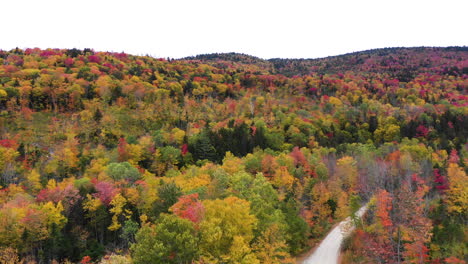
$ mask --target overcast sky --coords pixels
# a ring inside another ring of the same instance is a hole
[[[35,47],[46,48],[91,48],[97,51],[124,51],[130,54],[177,58],[193,55],[218,52],[240,52],[264,58],[316,58],[376,48],[410,46],[468,46],[468,0],[320,0],[286,0],[280,1],[232,0],[130,0],[126,1],[106,0],[2,0],[0,7],[0,49],[9,50],[16,47],[25,48]]]

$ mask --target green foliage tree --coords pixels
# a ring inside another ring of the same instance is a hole
[[[290,250],[291,254],[297,254],[305,248],[307,244],[307,240],[309,232],[309,227],[304,219],[299,216],[299,207],[297,202],[292,198],[287,198],[283,203],[281,207],[287,221],[287,233],[288,235],[286,240]]]
[[[130,247],[132,254],[134,264],[161,263],[193,263],[198,257],[198,236],[192,224],[189,220],[183,219],[173,215],[162,214],[155,225],[145,224],[136,234],[136,242]]]
[[[205,131],[191,138],[189,142],[190,152],[193,153],[195,159],[199,160],[203,160],[206,159],[212,161],[216,161],[219,159],[216,150],[212,144],[209,137],[207,132]]]
[[[117,180],[124,180],[135,181],[139,179],[140,178],[140,174],[138,170],[129,163],[127,162],[122,162],[118,163],[110,163],[107,168],[106,172],[112,179]]]
[[[170,207],[175,204],[180,196],[182,196],[182,192],[180,188],[176,184],[172,182],[167,183],[162,181],[162,184],[157,188],[157,192],[158,198],[154,204],[153,203],[151,215],[154,218],[159,216],[159,214],[168,212]]]

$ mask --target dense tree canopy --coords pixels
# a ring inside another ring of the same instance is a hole
[[[356,211],[361,202],[369,202],[369,211],[344,247],[343,261],[349,263],[463,263],[467,254],[467,195],[468,53],[465,47],[454,48],[404,48],[384,49],[314,60],[262,59],[240,54],[214,54],[174,60],[90,50],[33,49],[0,51],[0,262],[13,263],[20,260],[35,262],[127,263],[131,259],[136,263],[294,263],[294,257],[316,244],[335,223]]]

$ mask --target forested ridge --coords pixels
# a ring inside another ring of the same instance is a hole
[[[242,64],[254,64],[263,69],[275,74],[280,74],[291,77],[297,75],[305,75],[314,73],[325,74],[330,74],[343,73],[347,71],[357,71],[363,75],[367,72],[380,73],[392,78],[397,78],[401,81],[411,81],[417,73],[458,74],[468,74],[468,69],[466,65],[466,59],[467,47],[448,47],[444,48],[436,47],[419,47],[417,48],[388,48],[371,50],[351,53],[342,55],[316,59],[287,59],[277,58],[265,60],[249,55],[235,53],[207,54],[184,58],[183,60],[199,60],[210,63],[219,62],[223,62]]]
[[[343,247],[343,263],[466,263],[468,254],[468,144],[468,52],[466,47],[443,48],[388,48],[319,59],[263,59],[236,53],[202,55],[176,60],[84,49],[16,49],[0,52],[0,263],[295,263],[294,257],[307,250],[323,237],[334,224],[356,211],[366,201],[369,209]]]

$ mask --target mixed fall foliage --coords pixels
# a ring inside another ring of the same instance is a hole
[[[320,59],[263,59],[236,53],[203,55],[177,60],[90,50],[33,49],[0,51],[0,263],[295,263],[293,258],[321,239],[334,224],[356,211],[365,202],[370,208],[362,220],[355,219],[357,228],[343,246],[345,263],[466,263],[468,254],[468,94],[468,49],[464,47],[444,48],[397,48],[373,50]]]

